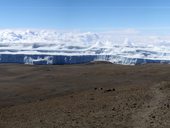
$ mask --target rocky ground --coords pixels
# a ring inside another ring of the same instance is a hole
[[[66,65],[58,66],[54,65],[48,66],[14,65],[4,64],[0,64],[0,128],[170,128],[170,65],[158,64],[152,64],[132,66],[115,65],[107,63],[90,63],[92,64],[74,65]]]

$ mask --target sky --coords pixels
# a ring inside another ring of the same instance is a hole
[[[0,0],[0,28],[4,29],[8,28],[26,28],[51,29],[74,30],[96,30],[98,31],[116,29],[149,29],[153,31],[157,31],[161,30],[163,32],[170,30],[170,0]]]

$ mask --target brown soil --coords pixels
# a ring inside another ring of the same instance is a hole
[[[76,65],[64,65],[60,66],[54,65],[39,65],[34,66],[28,65],[2,64],[0,66],[0,128],[170,128],[170,65],[160,64],[152,64],[132,66],[115,65],[107,63],[90,63],[92,64]]]

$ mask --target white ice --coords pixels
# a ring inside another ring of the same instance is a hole
[[[67,56],[75,55],[79,56],[80,55],[118,55],[123,57],[132,58],[155,59],[170,60],[170,36],[150,36],[134,34],[120,34],[122,33],[117,34],[113,32],[102,32],[104,33],[98,32],[64,32],[53,30],[12,30],[0,30],[0,54],[24,54],[57,55],[69,55]]]

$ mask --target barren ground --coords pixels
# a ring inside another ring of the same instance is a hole
[[[92,64],[74,65],[35,65],[3,64],[0,65],[0,128],[170,128],[170,65],[160,64],[152,64],[132,66],[115,65],[107,63],[90,63]]]

